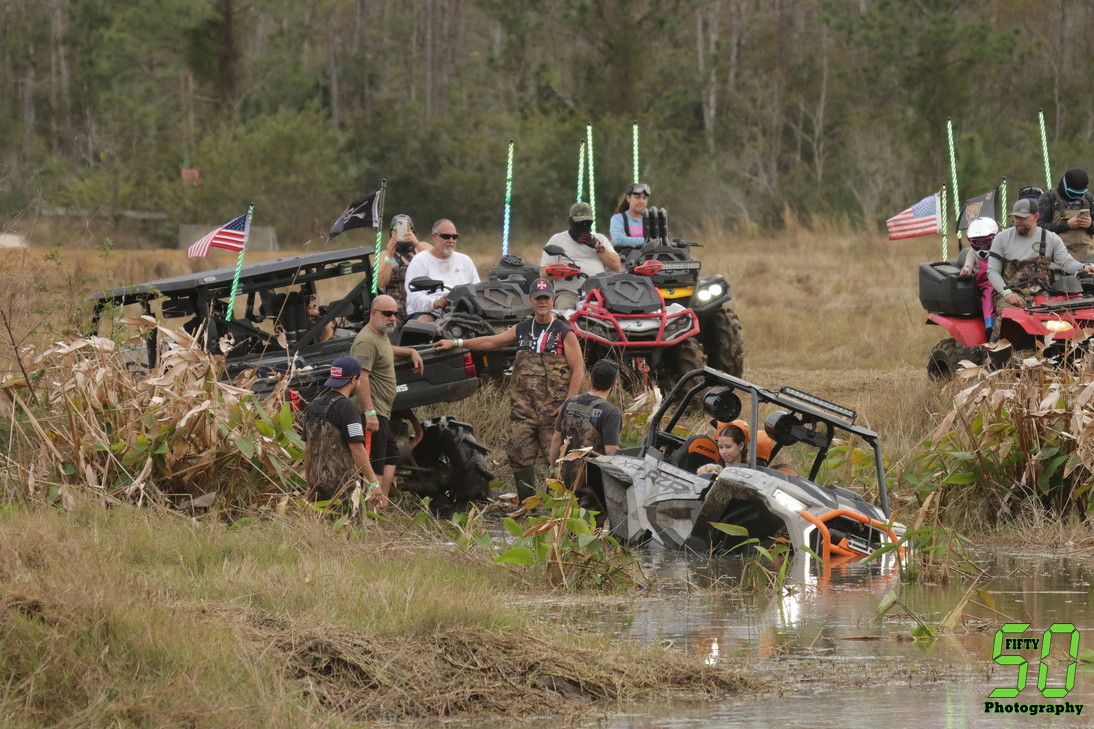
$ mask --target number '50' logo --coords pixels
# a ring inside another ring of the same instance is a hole
[[[1015,688],[1005,687],[996,688],[989,694],[989,698],[1015,698],[1026,687],[1028,663],[1025,657],[1018,655],[1004,655],[1002,650],[1029,649],[1035,650],[1039,643],[1041,648],[1037,682],[1037,687],[1044,698],[1063,698],[1074,688],[1076,668],[1079,651],[1079,631],[1071,623],[1056,623],[1044,632],[1041,639],[1025,638],[1026,639],[1006,638],[1004,636],[1024,633],[1031,625],[1027,623],[1006,623],[997,631],[994,638],[993,659],[996,664],[1007,666],[1018,666],[1017,684]],[[1053,635],[1070,638],[1068,652],[1069,662],[1066,671],[1064,687],[1047,687],[1047,680]]]

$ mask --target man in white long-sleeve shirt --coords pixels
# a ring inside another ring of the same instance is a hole
[[[440,219],[432,226],[432,247],[416,254],[407,267],[405,282],[407,294],[406,304],[407,320],[418,319],[431,322],[448,303],[446,292],[442,291],[430,293],[413,291],[410,286],[415,278],[423,277],[442,280],[449,289],[461,284],[479,283],[480,279],[474,264],[468,256],[455,251],[456,243],[459,237],[456,227],[450,219]]]

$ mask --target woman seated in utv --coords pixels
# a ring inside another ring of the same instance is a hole
[[[628,187],[621,199],[616,214],[610,219],[610,235],[613,245],[617,248],[641,248],[645,242],[645,238],[643,214],[648,205],[648,201],[651,190],[649,185],[645,183],[634,183]]]
[[[723,468],[733,465],[740,465],[748,442],[748,436],[740,425],[730,424],[723,427],[719,432],[717,438],[717,443],[720,461],[703,465],[695,472],[701,476],[709,476],[719,474]]]

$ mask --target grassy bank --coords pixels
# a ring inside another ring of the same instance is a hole
[[[581,638],[539,623],[514,606],[517,585],[502,568],[467,557],[424,537],[392,536],[397,530],[332,530],[329,524],[302,517],[224,526],[146,510],[88,505],[68,514],[56,510],[8,508],[0,518],[0,658],[0,723],[4,725],[339,726],[361,721],[495,714],[526,716],[576,712],[622,700],[660,696],[724,696],[760,686],[759,682],[676,653]]]

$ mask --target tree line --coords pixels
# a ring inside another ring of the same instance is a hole
[[[608,210],[631,177],[631,121],[641,123],[641,173],[676,224],[733,231],[834,218],[872,227],[949,179],[944,130],[947,117],[954,118],[962,193],[984,192],[1006,175],[1011,185],[1044,184],[1036,110],[1045,109],[1054,177],[1071,165],[1087,166],[1094,134],[1090,87],[1094,4],[1052,0],[614,0],[421,0],[413,4],[386,0],[0,0],[0,216],[43,204],[90,208],[109,218],[126,209],[165,211],[170,222],[222,222],[256,201],[259,222],[275,225],[284,243],[318,240],[348,201],[388,179],[387,212],[406,211],[422,222],[447,214],[469,229],[500,230],[507,140],[517,140],[513,219],[517,236],[560,229],[575,194],[578,152],[587,121],[594,125],[598,210]],[[183,182],[183,169],[200,171],[200,185]]]

